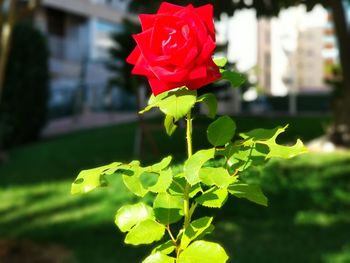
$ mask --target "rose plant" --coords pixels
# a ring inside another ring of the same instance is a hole
[[[208,93],[197,97],[197,89],[216,81],[228,81],[236,88],[244,82],[238,73],[226,69],[226,59],[213,59],[212,55],[216,46],[212,5],[205,5],[197,8],[190,5],[184,7],[164,2],[156,14],[140,14],[142,32],[133,36],[137,45],[127,61],[135,66],[132,73],[147,76],[153,93],[147,106],[140,114],[157,107],[165,114],[164,127],[170,137],[175,131],[179,120],[185,117],[186,123],[187,158],[180,172],[175,174],[171,166],[172,156],[165,157],[158,163],[145,167],[137,160],[127,163],[116,162],[100,167],[80,172],[71,189],[72,194],[83,194],[100,187],[108,185],[108,176],[121,176],[126,187],[134,194],[144,200],[137,203],[123,206],[116,212],[115,223],[121,231],[126,233],[125,243],[134,245],[158,243],[143,263],[220,263],[228,261],[228,255],[220,244],[203,240],[205,236],[214,230],[213,217],[208,216],[196,218],[195,210],[200,206],[218,209],[223,206],[229,195],[247,199],[258,204],[267,206],[268,200],[258,185],[246,184],[242,172],[252,167],[262,165],[271,158],[290,158],[305,152],[306,148],[299,139],[293,147],[277,144],[276,139],[288,127],[278,127],[274,129],[257,129],[236,135],[236,124],[228,115],[216,118],[217,102],[215,95]],[[207,129],[207,138],[212,147],[208,149],[202,149],[194,152],[192,146],[192,108],[202,102],[208,107],[208,117],[215,119]],[[214,166],[212,159],[219,159]]]

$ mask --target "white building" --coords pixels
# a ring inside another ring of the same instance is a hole
[[[228,57],[230,61],[236,63],[239,70],[246,71],[252,68],[256,67],[258,84],[265,93],[277,96],[283,96],[289,93],[308,92],[327,92],[327,87],[324,83],[324,62],[326,58],[332,57],[332,59],[337,57],[336,47],[330,51],[325,50],[325,44],[327,40],[325,36],[325,29],[331,26],[328,21],[328,12],[320,6],[316,6],[311,12],[307,12],[304,6],[290,8],[282,11],[278,17],[270,19],[257,19],[253,10],[244,10],[236,13],[235,16],[219,23],[218,27],[219,31],[219,39],[228,41]],[[222,26],[226,23],[226,27]]]

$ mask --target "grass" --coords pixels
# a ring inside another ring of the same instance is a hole
[[[81,132],[12,150],[8,162],[0,166],[0,237],[8,239],[28,239],[45,244],[60,244],[73,252],[78,262],[138,262],[150,251],[147,246],[136,247],[122,245],[123,236],[112,223],[116,209],[126,203],[131,203],[137,201],[123,186],[119,178],[112,179],[110,187],[101,189],[84,196],[73,196],[69,194],[70,185],[79,170],[105,164],[117,160],[128,161],[132,159],[135,124],[127,124]],[[244,176],[246,180],[260,182],[270,201],[269,208],[260,207],[242,200],[231,199],[216,218],[216,233],[209,238],[223,244],[235,262],[323,262],[327,263],[340,262],[350,262],[350,154],[310,154],[286,161],[272,161],[263,169],[254,169]],[[288,136],[283,137],[282,141],[289,141],[299,137],[308,140],[323,134],[323,125],[329,120],[316,118],[266,119],[236,118],[241,132],[256,127],[272,127],[280,124],[291,123]],[[171,140],[160,130],[153,130],[152,134],[157,144],[160,155],[175,152],[175,161],[183,160],[184,140],[181,128]],[[199,133],[194,139],[195,148],[206,144],[205,135],[206,121],[197,120]],[[150,145],[146,144],[143,160],[150,163],[160,158],[151,154]],[[199,210],[198,216],[207,211]]]

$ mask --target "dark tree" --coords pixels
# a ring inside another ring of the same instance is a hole
[[[223,13],[227,13],[229,15],[233,15],[236,10],[247,8],[255,9],[258,17],[265,16],[273,16],[278,15],[281,10],[293,6],[304,4],[311,11],[316,4],[321,4],[332,12],[336,34],[339,49],[341,66],[343,74],[343,81],[341,91],[341,95],[337,103],[336,113],[334,117],[334,124],[331,133],[331,138],[336,144],[350,147],[350,27],[346,15],[345,2],[350,3],[350,0],[263,0],[252,0],[250,4],[243,0],[187,0],[169,0],[167,1],[176,4],[192,4],[195,6],[202,5],[206,3],[212,3],[215,7],[215,16],[218,17]],[[137,12],[154,12],[158,7],[162,1],[136,0],[132,0],[130,4],[130,10]]]
[[[4,84],[4,91],[2,101],[0,105],[0,122],[3,142],[5,147],[27,142],[37,139],[43,126],[45,125],[47,116],[47,104],[49,88],[48,55],[48,49],[45,37],[29,23],[21,23],[16,25],[13,32],[9,57],[9,61],[6,70],[6,78]]]

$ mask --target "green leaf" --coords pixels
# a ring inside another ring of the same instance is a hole
[[[298,139],[295,145],[291,146],[287,146],[279,145],[274,141],[270,141],[266,144],[270,147],[270,151],[266,158],[281,158],[288,159],[294,157],[298,155],[303,154],[308,152],[307,148],[304,145],[302,141]]]
[[[168,240],[168,241],[157,246],[157,247],[153,249],[152,254],[159,252],[163,254],[168,255],[172,253],[175,249],[176,248],[172,240]]]
[[[236,125],[235,123],[230,117],[226,116],[222,116],[215,121],[209,125],[207,132],[207,136],[210,143],[214,146],[220,146],[224,145],[232,140],[232,139],[235,134],[236,129]]]
[[[227,189],[223,188],[224,189],[214,187],[210,189],[202,194],[202,195],[195,199],[197,203],[202,204],[200,205],[212,208],[221,208],[227,199],[227,195],[228,195]]]
[[[104,177],[105,175],[109,175],[114,173],[118,168],[121,164],[120,162],[116,162],[100,167],[92,169],[86,170],[81,171],[76,179],[72,184],[71,189],[71,193],[74,194],[81,194],[89,192],[93,190],[98,187],[104,186],[108,183],[107,182]]]
[[[287,129],[288,125],[284,127],[278,127],[274,129],[256,129],[252,131],[245,133],[240,134],[240,136],[248,141],[252,140],[257,143],[267,145],[269,149],[269,153],[266,156],[267,159],[276,157],[277,158],[282,158],[286,159],[291,158],[304,153],[308,152],[307,148],[304,145],[301,140],[297,140],[296,144],[292,146],[288,146],[280,145],[276,142],[277,137]]]
[[[239,198],[244,198],[263,206],[268,206],[268,200],[266,196],[264,194],[261,189],[258,185],[237,184],[232,184],[234,185],[229,186],[228,191],[233,195]]]
[[[256,143],[252,141],[249,142],[251,142],[250,146],[247,142],[245,143],[247,146],[242,145],[238,146],[234,146],[235,152],[231,152],[232,156],[228,158],[228,163],[230,167],[236,170],[241,171],[245,170],[251,166],[258,166],[264,164],[266,161],[266,157],[269,153],[269,149],[267,145],[259,144]]]
[[[148,189],[150,187],[155,185],[158,180],[160,174],[156,172],[152,172],[144,171],[140,176],[140,181],[144,189]]]
[[[166,115],[165,117],[164,124],[165,130],[166,128],[166,133],[170,136],[174,133],[177,128],[177,126],[174,121],[175,121],[174,117],[169,115]]]
[[[264,141],[268,140],[272,138],[277,138],[277,136],[285,131],[288,126],[284,126],[286,127],[278,127],[271,129],[261,129],[263,128],[255,129],[253,130],[248,132],[242,133],[239,135],[244,139],[251,139],[256,142],[259,141]]]
[[[228,261],[228,256],[223,248],[219,244],[211,242],[203,241],[195,241],[182,252],[179,257],[177,263],[210,263],[224,263]]]
[[[209,228],[213,219],[212,217],[204,217],[193,221],[185,230],[183,236],[182,234],[180,249],[185,249],[191,242],[197,238]]]
[[[115,218],[115,223],[122,232],[126,232],[131,230],[132,226],[133,227],[140,222],[141,222],[148,219],[153,219],[154,217],[152,208],[148,206],[143,203],[137,203],[139,204],[130,205],[126,205],[120,208],[117,212]]]
[[[140,222],[130,230],[126,236],[125,241],[126,244],[138,245],[143,244],[149,244],[159,240],[162,238],[165,232],[165,227],[162,225],[153,220],[147,219],[147,220]]]
[[[226,70],[222,70],[221,75],[222,73],[222,79],[225,80],[229,81],[232,86],[235,87],[240,87],[245,81],[244,77],[239,73],[234,71]]]
[[[221,68],[225,67],[228,61],[227,58],[214,58],[213,60],[216,65]]]
[[[155,193],[166,192],[166,191],[170,186],[172,182],[173,177],[172,176],[172,171],[170,168],[164,171],[160,171],[159,174],[158,180],[154,186],[148,187],[148,190]]]
[[[166,157],[160,162],[151,166],[151,170],[154,171],[159,171],[164,169],[168,167],[170,164],[172,160],[172,156],[167,156],[169,157]]]
[[[155,199],[153,205],[154,212],[157,219],[163,224],[171,224],[176,222],[180,220],[183,216],[183,198],[178,196],[173,196],[167,193],[159,193]]]
[[[168,96],[161,100],[158,104],[161,111],[167,115],[168,115],[172,116],[175,120],[176,121],[183,117],[189,112],[196,102],[196,98],[197,92],[186,88],[182,88],[180,89],[168,92]]]
[[[171,257],[170,257],[159,252],[152,254],[146,258],[146,259],[141,262],[143,263],[175,263],[175,258]]]
[[[197,99],[197,102],[202,102],[206,104],[207,106],[209,111],[208,116],[210,118],[215,118],[217,111],[217,107],[218,105],[216,97],[211,93],[207,93],[201,96]]]
[[[227,170],[221,167],[217,168],[209,167],[205,167],[207,168],[201,168],[199,172],[199,174],[201,181],[205,184],[209,186],[216,186],[220,188],[225,188],[237,180],[237,178],[235,177],[230,176],[230,175]]]
[[[185,178],[183,177],[175,176],[171,185],[168,190],[169,193],[174,196],[183,196],[184,194],[184,190],[187,182]]]
[[[131,192],[140,197],[144,197],[148,192],[147,189],[144,188],[142,183],[140,179],[140,175],[143,173],[138,172],[140,173],[130,176],[125,174],[124,173],[122,177],[125,185]]]
[[[152,94],[148,102],[148,106],[143,110],[139,111],[140,114],[142,114],[146,112],[155,107],[157,107],[159,106],[159,102],[163,99],[168,96],[168,92],[164,92],[160,94],[156,96],[155,96]]]
[[[184,173],[180,174],[173,178],[173,182],[172,183],[168,190],[168,191],[171,195],[180,196],[184,197],[184,190],[186,186],[187,182],[187,181],[184,177]],[[199,183],[192,186],[191,187],[189,193],[189,197],[192,198],[198,193],[202,191],[202,189]]]
[[[184,174],[186,179],[191,186],[200,182],[199,171],[202,166],[209,160],[213,158],[214,158],[215,153],[215,149],[210,149],[206,150],[201,150],[197,152],[193,155],[187,160],[186,161],[184,165]]]
[[[211,225],[201,233],[197,238],[199,240],[203,239],[203,237],[213,232],[215,228],[214,225]]]

